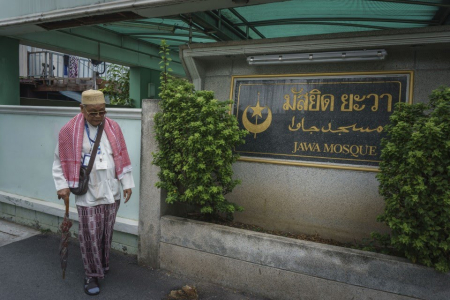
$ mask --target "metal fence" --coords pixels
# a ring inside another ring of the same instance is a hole
[[[60,53],[48,51],[37,51],[35,52],[28,52],[28,77],[49,78],[62,78],[66,77],[73,78],[92,78],[94,70],[101,73],[100,77],[105,79],[110,65],[110,63],[101,64],[96,68],[89,59],[77,57],[73,57]],[[76,72],[70,72],[70,60],[73,60],[77,70]]]

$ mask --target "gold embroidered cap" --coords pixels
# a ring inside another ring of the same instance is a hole
[[[99,104],[104,104],[105,102],[105,100],[103,92],[96,90],[91,90],[93,89],[85,91],[82,94],[82,104],[86,105]]]

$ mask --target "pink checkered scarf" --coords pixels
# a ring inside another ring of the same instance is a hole
[[[69,186],[74,188],[78,187],[79,181],[79,172],[81,165],[81,156],[85,125],[84,124],[84,117],[82,113],[79,113],[65,125],[61,128],[59,135],[59,155],[64,176],[68,182]],[[117,179],[122,179],[125,173],[130,172],[132,168],[129,156],[122,131],[117,123],[109,118],[105,118],[105,123],[104,130],[112,148],[116,174]]]

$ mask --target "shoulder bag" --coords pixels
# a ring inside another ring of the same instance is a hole
[[[75,194],[76,195],[83,195],[87,193],[89,180],[89,176],[93,166],[102,135],[104,127],[104,122],[101,123],[99,127],[96,139],[93,148],[93,153],[90,159],[88,166],[81,166],[80,170],[79,183],[78,187],[76,188],[70,188],[71,193]]]

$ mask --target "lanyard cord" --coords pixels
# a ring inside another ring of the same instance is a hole
[[[90,132],[89,127],[86,120],[85,121],[85,127],[88,138],[91,146],[90,153],[92,153],[92,149],[93,145],[94,144],[97,137],[98,132],[98,128],[97,126],[97,131],[95,136],[94,139],[91,139],[90,136]],[[97,154],[100,154],[101,150],[100,145],[100,143],[98,149]]]

